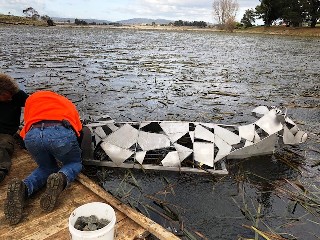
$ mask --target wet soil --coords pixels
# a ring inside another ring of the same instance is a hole
[[[291,235],[304,240],[320,238],[319,209],[313,211],[304,209],[302,204],[289,194],[283,194],[283,190],[292,186],[292,182],[299,182],[313,193],[315,188],[320,193],[319,167],[320,159],[319,145],[320,139],[320,90],[320,38],[234,34],[215,32],[181,32],[64,28],[54,27],[50,28],[9,26],[0,26],[0,70],[16,78],[20,85],[29,93],[42,89],[49,89],[69,97],[77,106],[83,119],[94,119],[107,114],[117,121],[166,120],[200,121],[228,124],[244,124],[256,121],[249,113],[256,106],[262,105],[287,107],[288,115],[310,136],[305,144],[279,147],[275,155],[228,162],[229,175],[221,177],[206,175],[118,170],[114,169],[95,169],[92,176],[96,176],[110,192],[178,234],[184,239],[225,239],[254,238],[255,232],[250,226],[268,232],[280,233],[287,238]],[[85,169],[88,173],[92,173],[92,169]]]

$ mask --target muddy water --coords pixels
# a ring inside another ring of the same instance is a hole
[[[288,113],[302,129],[310,133],[308,142],[299,146],[280,149],[272,156],[228,162],[230,174],[222,178],[218,177],[183,174],[112,170],[98,170],[98,178],[104,182],[106,188],[157,221],[187,238],[188,233],[198,239],[237,239],[241,237],[254,238],[254,231],[242,225],[252,226],[259,210],[261,217],[257,228],[267,231],[271,229],[275,232],[291,234],[300,239],[315,239],[320,236],[319,216],[315,217],[298,205],[297,207],[285,196],[280,195],[276,188],[289,186],[283,179],[298,180],[307,186],[319,186],[319,152],[314,150],[319,149],[320,89],[320,39],[276,36],[227,34],[223,33],[146,31],[66,28],[2,27],[0,29],[0,70],[14,76],[29,94],[40,89],[49,89],[69,97],[77,106],[83,119],[93,119],[106,113],[118,121],[161,120],[179,120],[212,122],[234,124],[244,124],[254,121],[249,112],[257,105],[276,105],[288,108]],[[156,205],[155,201],[161,201],[177,215],[165,211],[163,206]],[[295,162],[294,166],[284,161]]]

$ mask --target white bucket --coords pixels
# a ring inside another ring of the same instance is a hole
[[[104,203],[98,202],[91,202],[93,203],[88,203],[81,206],[75,209],[71,214],[69,218],[69,230],[71,235],[69,239],[76,240],[85,240],[89,239],[91,240],[95,239],[104,240],[114,240],[114,229],[116,221],[115,210],[109,205]],[[108,225],[100,229],[93,231],[81,231],[75,228],[74,227],[76,221],[79,217],[83,216],[88,217],[92,215],[94,215],[101,219],[103,218],[111,222]]]

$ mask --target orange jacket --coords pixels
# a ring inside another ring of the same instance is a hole
[[[70,100],[65,97],[53,92],[49,91],[38,91],[33,94],[26,100],[24,112],[24,120],[25,124],[23,128],[20,133],[21,137],[24,138],[29,129],[30,129],[31,125],[37,122],[45,120],[68,120],[71,125],[76,132],[77,136],[81,136],[79,132],[82,130],[82,123],[81,125],[79,114],[74,104]]]

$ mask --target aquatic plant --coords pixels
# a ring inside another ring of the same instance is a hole
[[[292,210],[292,213],[294,213],[297,204],[298,204],[302,207],[308,212],[316,217],[320,217],[320,182],[311,184],[310,183],[306,183],[298,180],[294,181],[292,181],[285,179],[285,180],[288,184],[283,187],[278,187],[277,186],[276,191],[283,196],[286,197],[294,203],[294,206]],[[320,222],[316,224],[320,224]]]

